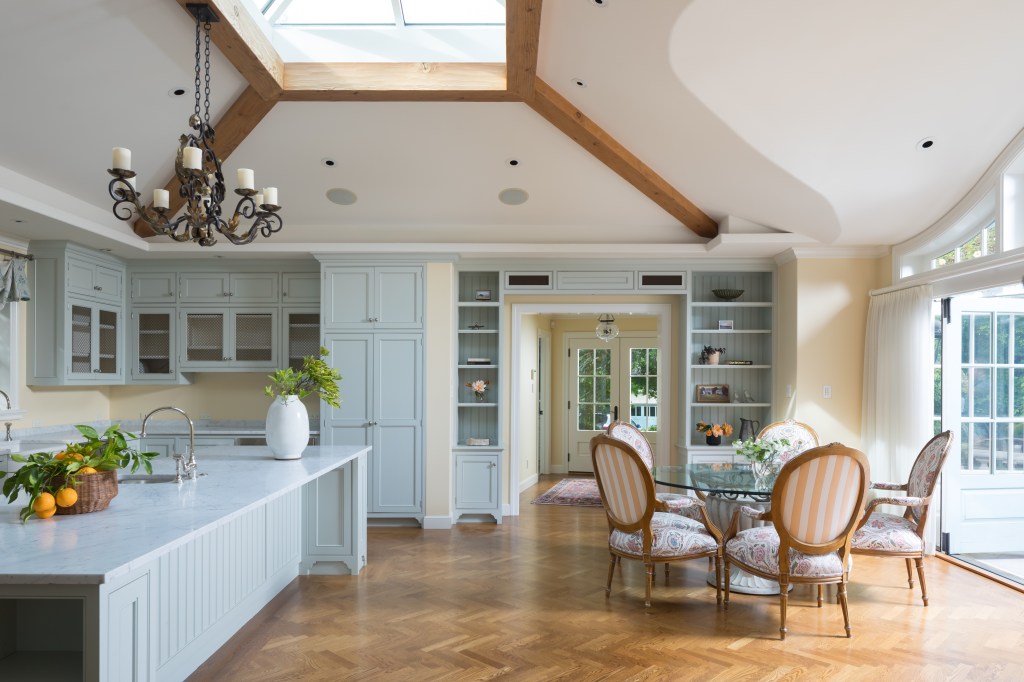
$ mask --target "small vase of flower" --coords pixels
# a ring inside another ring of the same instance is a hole
[[[490,382],[484,379],[478,379],[465,383],[464,385],[472,390],[476,401],[479,402],[484,402],[485,398],[485,392]]]
[[[706,440],[706,444],[714,446],[720,445],[723,436],[728,436],[732,434],[733,430],[732,426],[728,423],[716,424],[709,424],[699,420],[696,426],[696,430],[705,434]]]
[[[775,478],[781,468],[780,456],[790,444],[789,440],[784,438],[769,440],[757,438],[736,441],[734,445],[737,454],[742,456],[749,460],[757,487],[763,489],[770,488],[774,483]]]

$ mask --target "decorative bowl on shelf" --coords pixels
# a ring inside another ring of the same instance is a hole
[[[712,292],[717,298],[725,300],[734,300],[744,293],[744,289],[713,289]]]

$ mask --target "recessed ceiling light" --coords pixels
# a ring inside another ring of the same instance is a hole
[[[514,158],[508,158],[505,163],[509,166],[512,167],[517,167],[520,165],[520,161],[518,159]]]
[[[525,190],[517,188],[508,188],[501,191],[498,196],[499,200],[506,205],[519,205],[524,203],[528,200],[529,196]]]
[[[357,197],[355,193],[347,189],[341,188],[334,188],[327,191],[326,195],[329,200],[336,204],[345,206],[354,204],[357,200]]]
[[[13,222],[18,223],[22,223],[25,221],[22,219],[13,219]]]
[[[587,83],[583,79],[577,78],[573,78],[571,81],[573,85],[574,85],[580,88],[587,88]]]
[[[176,87],[169,90],[168,92],[168,96],[173,97],[179,97],[184,95],[188,91],[184,88],[180,87]]]
[[[333,167],[336,165],[336,161],[331,158],[326,157],[321,159],[321,163],[326,167]]]
[[[919,149],[928,149],[934,146],[935,142],[934,142],[933,138],[928,137],[921,140],[916,144]]]

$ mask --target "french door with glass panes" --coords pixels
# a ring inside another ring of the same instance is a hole
[[[987,297],[965,296],[952,299],[949,318],[942,336],[942,429],[952,429],[955,438],[943,472],[942,530],[946,535],[949,553],[1008,552],[1024,551],[1024,298],[1013,296]]]
[[[656,443],[658,423],[658,339],[655,335],[623,335],[608,342],[593,338],[570,338],[569,343],[566,386],[568,416],[566,443],[568,472],[594,472],[590,453],[590,440],[615,419],[628,421],[643,431],[654,449]]]

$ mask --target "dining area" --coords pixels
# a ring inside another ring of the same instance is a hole
[[[688,463],[684,465],[655,465],[653,451],[642,432],[627,422],[615,421],[591,441],[594,470],[609,526],[609,565],[605,596],[610,595],[614,574],[624,558],[644,564],[645,607],[651,609],[657,582],[657,564],[664,564],[664,583],[668,584],[672,564],[706,558],[708,566],[706,581],[715,591],[715,600],[727,618],[734,594],[778,606],[779,640],[786,640],[790,592],[797,584],[810,586],[816,608],[824,608],[826,588],[834,589],[834,599],[842,613],[844,637],[853,637],[847,589],[855,572],[854,554],[904,559],[908,589],[919,587],[922,608],[928,605],[925,568],[927,522],[938,475],[950,449],[952,434],[948,430],[933,436],[920,450],[906,482],[873,482],[866,454],[839,443],[821,444],[814,428],[791,419],[768,425],[733,445],[749,463]]]

